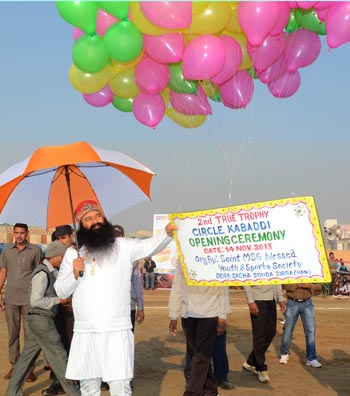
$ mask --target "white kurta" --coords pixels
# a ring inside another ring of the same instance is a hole
[[[75,280],[73,273],[73,261],[77,256],[77,250],[73,247],[66,250],[55,285],[56,292],[61,299],[73,295],[72,303],[75,321],[73,338],[70,350],[66,378],[79,380],[93,378],[101,378],[106,381],[129,379],[133,377],[134,347],[130,313],[131,279],[134,261],[150,256],[163,249],[173,239],[166,236],[165,232],[155,237],[143,240],[124,238],[117,238],[113,249],[107,254],[91,256],[84,247],[80,251],[80,255],[85,257],[85,267],[84,276]]]

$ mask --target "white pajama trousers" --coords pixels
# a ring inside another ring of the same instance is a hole
[[[99,388],[101,381],[107,382],[110,386],[112,395],[118,396],[131,395],[129,382],[133,378],[134,362],[134,336],[131,330],[123,330],[119,331],[114,331],[97,333],[93,332],[84,333],[76,332],[74,333],[69,355],[66,373],[66,378],[78,380],[82,383],[86,381],[87,385],[85,396],[91,396],[96,394],[100,394]],[[116,389],[112,394],[112,387]]]
[[[101,378],[94,379],[80,380],[80,388],[81,396],[101,396]],[[108,381],[109,386],[111,391],[109,391],[111,396],[132,396],[132,391],[130,385],[130,380],[120,380],[116,381]]]

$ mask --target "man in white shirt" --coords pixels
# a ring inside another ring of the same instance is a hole
[[[152,238],[142,240],[129,238],[114,238],[114,227],[106,220],[101,209],[95,201],[89,200],[79,204],[75,211],[75,216],[80,225],[77,234],[79,253],[75,247],[68,247],[55,284],[56,293],[62,298],[73,295],[72,301],[75,320],[73,336],[66,373],[67,378],[79,380],[82,396],[100,395],[101,380],[109,383],[111,396],[131,396],[130,380],[133,378],[134,344],[130,314],[131,278],[134,262],[142,258],[153,254],[158,249],[162,250],[172,239],[173,232],[178,227],[168,224],[164,232]]]
[[[170,318],[169,329],[171,335],[176,337],[177,327],[177,320],[180,314],[182,327],[186,338],[186,349],[191,360],[191,372],[190,377],[187,382],[186,389],[183,396],[198,395],[217,396],[218,390],[213,374],[211,363],[212,353],[216,337],[216,335],[221,335],[225,333],[227,315],[230,311],[229,302],[229,288],[225,286],[218,287],[214,286],[187,286],[182,267],[178,262],[175,276],[170,295],[169,304],[169,314]]]

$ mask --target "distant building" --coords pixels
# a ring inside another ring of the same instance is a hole
[[[28,236],[29,242],[36,244],[43,245],[47,245],[51,240],[51,235],[54,230],[49,230],[47,231],[39,227],[33,227],[29,226],[29,232]],[[13,225],[5,224],[0,224],[0,242],[2,245],[8,243],[14,243],[14,238]]]
[[[337,219],[326,219],[324,222],[324,232],[326,249],[331,250],[350,250],[350,224],[338,224]]]

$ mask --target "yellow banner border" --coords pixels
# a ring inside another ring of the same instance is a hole
[[[216,280],[212,281],[200,281],[194,280],[189,276],[186,265],[184,261],[184,257],[178,240],[176,237],[176,244],[179,256],[179,260],[183,268],[185,278],[188,285],[203,286],[243,286],[256,285],[279,284],[308,283],[328,283],[332,280],[328,264],[328,261],[317,211],[315,201],[313,196],[305,196],[303,197],[294,197],[253,203],[213,209],[208,209],[192,212],[172,213],[168,215],[171,222],[174,223],[176,219],[182,219],[201,217],[208,215],[212,215],[219,214],[223,215],[229,212],[239,213],[240,210],[248,211],[252,209],[258,209],[280,207],[290,204],[296,205],[301,202],[306,205],[310,211],[310,220],[316,241],[316,250],[318,251],[319,261],[322,266],[322,270],[324,274],[323,278],[316,277],[312,278],[297,278],[299,279],[290,278],[267,280],[245,281],[239,281],[225,280],[221,282]]]

